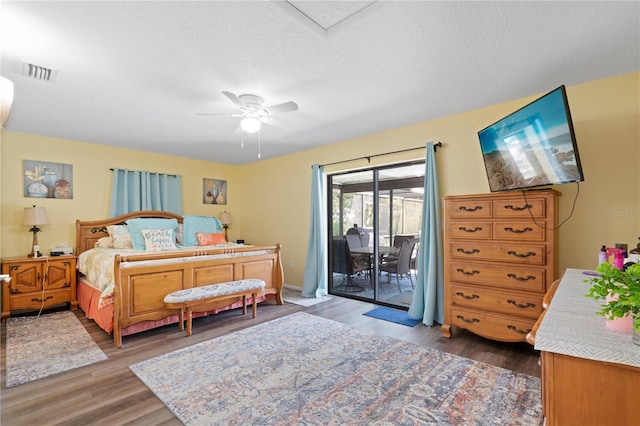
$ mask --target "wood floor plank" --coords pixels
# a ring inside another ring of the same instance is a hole
[[[1,412],[0,423],[4,425],[122,425],[181,425],[179,421],[129,369],[130,365],[163,354],[280,317],[301,311],[342,322],[354,327],[385,335],[539,377],[540,369],[537,363],[539,354],[528,345],[497,342],[485,339],[463,330],[453,329],[452,339],[442,337],[439,326],[429,327],[420,324],[415,327],[408,327],[364,316],[363,313],[376,306],[369,303],[333,296],[331,300],[309,307],[286,303],[281,306],[269,301],[259,305],[257,318],[241,314],[241,309],[194,320],[193,336],[187,337],[173,325],[131,336],[125,336],[123,349],[113,347],[113,340],[79,310],[75,312],[80,321],[107,356],[109,360],[6,389],[6,330],[3,322],[1,333],[1,377],[2,388],[0,403]]]

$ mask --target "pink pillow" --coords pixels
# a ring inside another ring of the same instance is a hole
[[[227,242],[224,236],[224,233],[204,233],[196,232],[196,236],[198,240],[199,246],[206,246],[220,244]]]

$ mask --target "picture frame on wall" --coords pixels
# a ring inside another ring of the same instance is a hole
[[[203,178],[203,204],[210,204],[227,205],[227,181],[223,180]]]
[[[24,196],[31,198],[73,199],[73,165],[69,164],[30,160],[23,160],[23,180]]]

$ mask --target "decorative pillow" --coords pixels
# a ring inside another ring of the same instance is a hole
[[[97,240],[95,244],[94,245],[95,248],[114,248],[113,242],[113,238],[110,236],[106,236],[108,237],[103,237]]]
[[[129,249],[133,248],[132,245],[131,233],[126,233],[126,234],[116,235],[113,236],[113,248],[124,249]]]
[[[177,248],[174,242],[173,230],[169,229],[146,229],[141,231],[143,237],[145,242],[145,247],[146,251],[157,251],[175,249]]]
[[[217,233],[222,232],[222,226],[216,217],[190,215],[192,216],[184,216],[183,246],[198,246],[199,242],[195,233]]]
[[[227,243],[223,233],[202,233],[198,232],[196,235],[198,240],[199,246],[206,246]]]
[[[107,227],[107,231],[112,238],[115,235],[123,235],[129,233],[129,230],[127,225],[110,225],[108,226]]]
[[[176,228],[176,240],[177,244],[182,245],[184,245],[184,240],[183,236],[184,234],[183,229],[184,231],[184,226],[182,223],[178,223],[177,227]]]
[[[146,250],[146,244],[141,232],[143,230],[151,230],[168,229],[172,231],[172,238],[178,223],[176,219],[145,218],[136,218],[134,219],[130,219],[126,221],[131,235],[131,239],[133,247],[136,250],[142,251]]]

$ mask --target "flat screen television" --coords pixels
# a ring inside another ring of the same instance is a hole
[[[478,132],[483,158],[491,192],[521,190],[536,187],[582,181],[584,178],[581,165],[565,88],[563,85]]]

